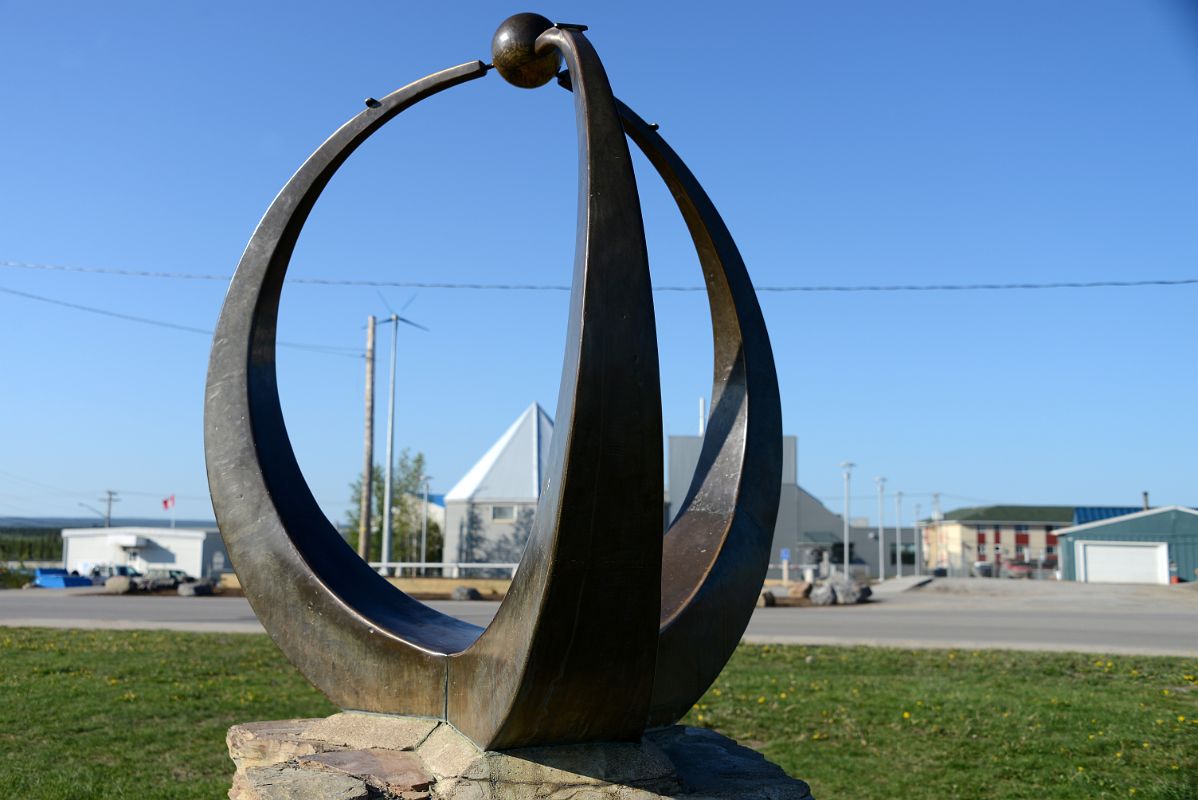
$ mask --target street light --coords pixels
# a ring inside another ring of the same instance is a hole
[[[422,500],[423,506],[421,522],[420,555],[421,567],[420,571],[422,576],[426,574],[427,550],[428,499],[429,497],[429,483],[432,477],[425,475],[423,478],[423,496]]]
[[[850,461],[844,461],[839,465],[843,469],[844,481],[844,491],[843,540],[843,568],[845,580],[849,579],[850,528],[849,516],[850,512],[850,497],[851,471],[856,465]]]
[[[884,553],[884,488],[887,479],[884,477],[876,477],[875,481],[878,491],[878,523],[877,527],[878,535],[879,559],[879,580],[885,580]]]
[[[895,532],[896,548],[897,576],[902,577],[903,570],[902,535],[902,500],[903,494],[901,491],[896,493],[896,513]]]

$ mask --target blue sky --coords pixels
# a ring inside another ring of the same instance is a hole
[[[879,2],[739,4],[735,13],[679,3],[552,3],[533,9],[561,21],[587,23],[617,93],[664,134],[705,184],[735,235],[758,286],[985,283],[1198,278],[1198,18],[1181,2]],[[0,288],[211,330],[227,287],[222,281],[149,278],[25,269],[12,262],[228,276],[261,214],[295,167],[370,97],[459,62],[489,58],[490,34],[510,9],[480,2],[446,3],[59,3],[0,1]],[[785,431],[799,436],[799,481],[838,511],[841,460],[857,462],[855,513],[874,513],[874,475],[928,509],[935,490],[946,508],[986,502],[1136,504],[1146,488],[1156,503],[1194,503],[1196,286],[1072,290],[762,294],[780,371]],[[576,208],[576,136],[571,97],[555,87],[519,91],[493,75],[432,99],[393,122],[350,159],[321,199],[298,246],[289,278],[564,284],[571,274]],[[201,431],[208,340],[202,335],[113,319],[0,292],[0,516],[84,514],[106,488],[121,491],[120,514],[161,515],[160,498],[176,493],[179,517],[209,517]],[[555,409],[568,297],[565,293],[390,289],[385,299],[431,331],[400,330],[397,443],[427,454],[434,490],[447,490],[531,401]],[[282,349],[279,357],[284,409],[301,465],[328,515],[342,519],[361,460],[362,360],[347,351],[362,346],[365,315],[387,313],[375,289],[291,284],[284,291],[280,338],[347,349],[341,355]],[[702,294],[656,295],[666,433],[694,433],[698,397],[709,392],[711,344]],[[698,284],[697,259],[668,193],[637,160],[654,281],[661,285]]]

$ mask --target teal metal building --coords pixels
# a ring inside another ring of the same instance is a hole
[[[1086,582],[1150,583],[1163,584],[1178,579],[1189,582],[1198,579],[1198,510],[1179,506],[1168,506],[1100,520],[1057,531],[1062,579]]]

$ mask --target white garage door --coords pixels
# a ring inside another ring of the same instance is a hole
[[[1104,542],[1081,542],[1075,542],[1078,568],[1078,580],[1088,582],[1139,583],[1166,584],[1168,580],[1168,566],[1167,545],[1162,543]]]

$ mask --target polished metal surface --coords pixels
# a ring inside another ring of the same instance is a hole
[[[501,25],[506,73],[517,73],[534,61],[540,74],[564,56],[574,93],[580,143],[578,235],[566,352],[550,465],[528,545],[508,596],[486,630],[430,609],[386,583],[355,554],[320,511],[297,465],[280,410],[275,371],[275,328],[282,280],[302,226],[325,185],[358,145],[406,108],[451,86],[484,76],[489,67],[477,61],[435,73],[375,102],[330,137],[286,184],[256,229],[232,281],[214,340],[206,394],[205,445],[213,505],[232,560],[252,606],[272,638],[312,683],[345,709],[446,718],[482,747],[494,747],[638,738],[646,725],[674,722],[708,688],[744,632],[764,576],[779,495],[781,427],[776,375],[760,309],[737,249],[714,207],[687,168],[653,130],[614,98],[601,62],[579,26],[553,25],[541,17]],[[625,130],[642,149],[671,189],[692,233],[707,282],[716,344],[712,414],[696,476],[672,529],[661,539],[662,426],[655,324],[641,212]]]
[[[767,571],[780,494],[782,460],[780,400],[774,361],[762,313],[742,258],[724,222],[693,174],[656,131],[622,103],[617,104],[627,133],[650,160],[671,191],[692,235],[706,282],[713,327],[714,371],[711,406],[695,476],[664,541],[660,635],[650,725],[676,723],[704,693],[726,664],[747,626]]]
[[[492,40],[492,63],[499,74],[510,83],[521,88],[537,88],[553,80],[560,68],[562,56],[558,48],[548,47],[538,51],[536,47],[537,38],[544,32],[554,27],[554,23],[540,15],[532,13],[521,13],[508,18],[499,26]]]

